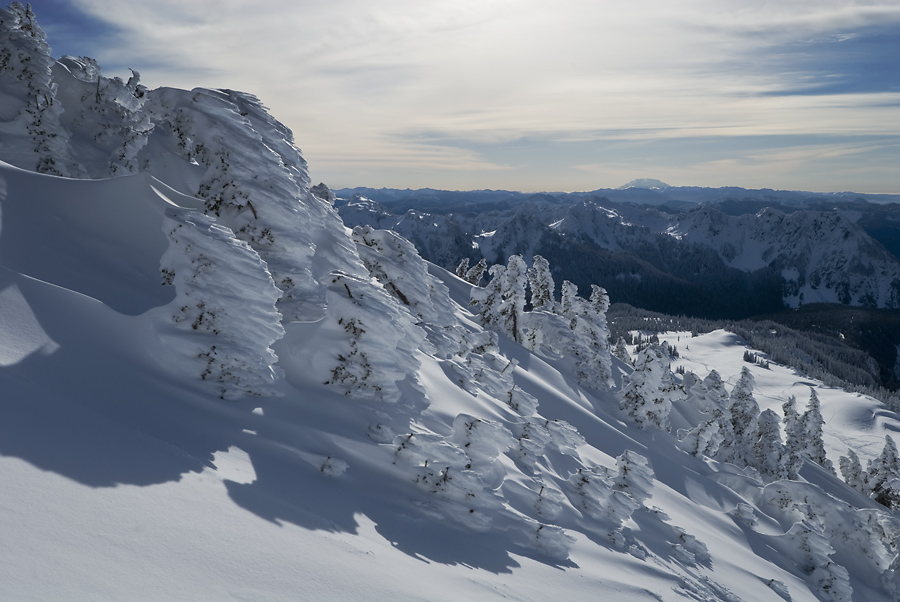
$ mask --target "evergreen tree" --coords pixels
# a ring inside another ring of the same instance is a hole
[[[869,461],[867,468],[868,476],[868,486],[871,492],[871,497],[881,504],[892,509],[900,509],[900,462],[896,445],[890,436],[886,434],[884,448],[879,456]]]
[[[833,474],[835,473],[832,463],[826,456],[822,438],[823,434],[822,427],[825,422],[821,414],[820,403],[814,389],[811,388],[809,402],[806,410],[799,420],[798,428],[803,444],[801,453]]]
[[[635,500],[641,504],[651,496],[653,486],[654,474],[647,458],[631,450],[626,450],[616,458],[618,474],[612,479],[618,489],[627,493]]]
[[[720,375],[714,368],[702,382],[703,387],[706,391],[706,399],[714,406],[727,408],[729,396],[725,387],[725,384]]]
[[[460,278],[465,278],[466,273],[469,269],[469,257],[464,257],[460,262],[455,270],[455,274]]]
[[[778,479],[787,477],[784,449],[781,439],[780,424],[780,419],[774,411],[767,409],[760,414],[758,420],[759,438],[756,443],[754,450],[756,459],[756,466],[760,473],[769,477]]]
[[[577,313],[578,298],[577,295],[577,286],[566,279],[562,284],[561,289],[561,298],[558,310],[558,313],[570,321],[570,328],[574,330]]]
[[[786,445],[789,451],[799,454],[804,450],[803,439],[799,430],[800,420],[800,416],[797,410],[796,397],[792,395],[782,404],[782,407],[784,416],[783,421],[785,429],[786,441]]]
[[[50,48],[46,41],[46,35],[38,23],[30,5],[23,5],[19,2],[12,2],[6,9],[0,8],[0,84],[4,91],[5,111],[18,110],[18,122],[24,126],[25,133],[30,137],[33,151],[16,158],[15,163],[27,169],[59,176],[82,176],[80,166],[71,157],[68,147],[68,134],[59,121],[64,108],[56,98],[56,85],[52,81],[51,68],[55,62],[50,53]],[[15,131],[4,131],[4,136],[10,135]]]
[[[867,495],[870,493],[868,485],[868,475],[863,469],[857,455],[852,449],[848,449],[848,456],[841,456],[839,462],[840,470],[846,484],[860,492]]]
[[[802,435],[801,427],[800,416],[796,408],[796,398],[792,395],[783,403],[782,407],[784,415],[783,421],[785,429],[785,459],[787,470],[787,478],[792,479],[797,479],[799,475],[799,471],[802,466],[805,447],[804,438]]]
[[[734,434],[733,451],[733,463],[743,466],[755,465],[755,452],[754,448],[759,435],[758,425],[759,407],[751,392],[755,384],[754,379],[748,368],[744,366],[740,377],[731,394],[730,404],[731,423]]]
[[[480,306],[478,310],[483,326],[503,333],[520,343],[524,341],[522,318],[525,303],[526,267],[520,255],[512,255],[506,267],[498,263],[490,268],[491,279],[485,288],[474,288],[471,293],[471,304]]]
[[[585,328],[592,354],[591,362],[599,372],[600,379],[609,383],[612,378],[612,367],[609,329],[607,324],[606,313],[609,307],[609,298],[605,289],[599,286],[591,284],[592,292],[590,298],[590,303],[583,307],[582,314],[587,323]]]
[[[502,280],[502,299],[499,310],[503,331],[517,342],[521,343],[523,339],[521,317],[524,312],[525,301],[525,291],[527,279],[527,270],[526,265],[521,255],[514,255],[509,258]]]
[[[642,428],[654,427],[668,431],[670,427],[669,417],[673,398],[678,396],[678,387],[672,378],[668,356],[659,345],[652,345],[639,354],[635,363],[635,369],[623,391],[620,407]]]
[[[614,356],[624,363],[630,366],[633,366],[633,361],[626,347],[626,343],[624,337],[620,337],[612,351],[612,355]]]
[[[501,264],[494,264],[489,271],[491,279],[484,288],[473,288],[471,292],[471,300],[470,305],[477,305],[481,323],[486,329],[499,330],[501,325],[500,313],[500,305],[502,301],[503,283],[503,275],[506,268]]]
[[[725,440],[726,434],[722,428],[722,424],[727,424],[730,431],[730,417],[725,416],[727,411],[721,408],[714,408],[710,418],[688,432],[682,439],[682,447],[695,456],[705,456],[713,458],[719,457],[720,449]],[[733,440],[733,431],[730,436]]]
[[[592,284],[592,294],[590,302],[577,295],[577,285],[565,280],[562,286],[562,297],[557,309],[560,315],[566,320],[574,334],[574,340],[565,354],[576,357],[576,369],[582,383],[595,388],[602,388],[611,382],[612,368],[609,340],[609,333],[605,313],[608,306],[608,298],[601,287]]]
[[[533,265],[528,271],[529,285],[531,292],[531,303],[533,311],[554,311],[556,303],[554,299],[555,285],[550,269],[549,262],[540,255],[536,255],[533,259]]]
[[[465,274],[465,280],[469,283],[476,286],[479,285],[484,274],[487,269],[487,263],[485,259],[481,258],[476,265],[468,269],[468,270]]]

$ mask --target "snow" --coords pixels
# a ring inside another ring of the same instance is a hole
[[[793,543],[768,548],[792,529],[760,505],[759,486],[738,470],[679,453],[670,434],[631,425],[612,392],[583,392],[563,359],[542,359],[503,337],[492,357],[470,355],[486,376],[515,360],[509,381],[539,402],[534,415],[522,418],[502,400],[503,379],[472,381],[471,391],[453,380],[473,369],[452,356],[416,351],[401,371],[416,378],[396,385],[399,404],[345,395],[324,383],[322,361],[343,336],[322,330],[327,319],[286,324],[284,337],[272,347],[286,376],[273,381],[274,393],[223,401],[195,375],[160,360],[191,340],[159,338],[164,311],[172,301],[141,284],[151,277],[139,269],[127,275],[145,295],[121,293],[115,255],[92,248],[97,227],[77,221],[80,215],[96,216],[146,273],[175,247],[160,248],[168,218],[180,197],[143,175],[89,183],[57,179],[0,166],[10,192],[3,201],[0,246],[3,265],[2,357],[0,419],[0,527],[4,535],[0,580],[14,600],[75,599],[109,600],[185,597],[195,600],[248,599],[522,599],[703,599],[780,600],[785,587],[793,600],[814,600],[810,583],[796,567]],[[817,385],[826,421],[826,446],[833,460],[851,444],[864,460],[878,453],[883,435],[898,423],[873,401],[827,388],[774,364],[768,371],[753,366],[760,406],[778,410],[784,395]],[[384,268],[384,279],[406,287],[420,314],[475,332],[473,317],[462,307],[472,286],[433,266],[421,267],[396,235],[371,230],[357,239]],[[732,385],[741,367],[742,344],[731,334],[719,332],[687,340],[688,334],[664,336],[681,350],[680,363],[702,375],[715,366]],[[654,477],[644,494],[628,497],[616,486],[617,461],[626,451],[645,459]],[[329,287],[328,312],[365,312],[379,307],[396,321],[406,306],[381,291],[379,304],[354,308],[343,286]],[[93,275],[83,283],[49,263],[72,253]],[[33,245],[16,230],[8,247],[7,217],[34,231]],[[832,478],[814,471],[809,476],[845,497],[852,495]],[[39,224],[61,224],[67,216],[68,229],[55,239],[41,234]],[[251,255],[244,256],[220,254],[220,270],[235,269]],[[877,585],[865,590],[852,577],[848,583],[874,600],[890,599]],[[758,527],[731,516],[741,503],[755,517]],[[417,453],[396,452],[412,432]],[[67,202],[39,202],[55,188]],[[125,199],[135,207],[115,213],[107,210]],[[395,348],[381,326],[374,340]],[[367,296],[364,280],[346,282]],[[26,190],[36,191],[31,205],[20,198]],[[453,488],[442,487],[447,466]]]
[[[0,351],[0,366],[10,366],[18,363],[34,353],[49,355],[56,351],[59,347],[44,330],[16,283],[8,281],[8,273],[5,269],[0,276],[4,281],[0,293],[0,307],[3,307],[3,312],[0,316],[0,337],[5,342]]]
[[[811,387],[815,389],[822,405],[822,413],[825,420],[824,439],[828,456],[837,467],[837,459],[851,448],[858,453],[863,463],[881,453],[885,435],[897,433],[899,416],[885,410],[878,400],[826,386],[797,372],[793,369],[770,362],[768,369],[742,361],[743,353],[747,346],[737,335],[723,330],[718,331],[692,338],[690,332],[669,333],[658,338],[678,348],[680,357],[673,362],[673,368],[681,366],[703,378],[714,368],[721,373],[729,389],[735,384],[742,368],[748,367],[755,380],[754,396],[762,411],[770,409],[782,416],[782,405],[789,396],[794,395],[801,412],[809,399]],[[765,359],[765,353],[750,349]]]
[[[250,95],[227,91],[164,91],[151,95],[158,127],[140,150],[152,169],[95,181],[44,175],[0,163],[0,572],[2,597],[14,600],[497,600],[740,600],[748,601],[897,600],[899,519],[816,465],[805,464],[797,481],[765,481],[756,471],[687,454],[666,426],[642,428],[619,406],[632,369],[615,360],[600,380],[582,388],[584,366],[561,353],[535,354],[502,334],[485,331],[468,306],[473,286],[420,258],[410,243],[392,231],[344,227],[328,201],[311,195],[304,162],[287,131]],[[786,395],[795,394],[802,406],[814,386],[821,401],[826,452],[833,462],[850,447],[866,462],[900,426],[896,416],[871,399],[834,389],[773,363],[768,370],[742,362],[743,341],[720,330],[694,339],[684,332],[661,336],[682,354],[674,363],[705,377],[714,367],[732,389],[744,367],[750,368],[760,409],[779,412]],[[690,424],[701,412],[673,394],[672,424]],[[186,150],[165,137],[179,131],[207,150]],[[212,148],[235,164],[201,156]],[[214,188],[233,197],[201,195]],[[122,148],[112,133],[106,148]],[[668,386],[678,377],[657,374]]]

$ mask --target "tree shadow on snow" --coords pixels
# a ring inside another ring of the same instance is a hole
[[[509,573],[521,565],[512,555],[527,557],[560,568],[576,566],[570,560],[558,561],[535,552],[519,543],[520,534],[499,524],[482,532],[471,528],[442,514],[442,501],[415,486],[407,470],[391,463],[393,445],[379,445],[365,434],[368,425],[378,418],[390,422],[383,408],[353,400],[322,390],[309,400],[287,398],[262,400],[262,418],[250,427],[258,434],[242,447],[250,456],[257,478],[251,483],[225,482],[229,495],[236,504],[266,520],[278,524],[289,523],[306,529],[359,534],[361,515],[374,523],[376,532],[398,550],[423,562],[464,566],[498,573]],[[349,468],[339,475],[323,469],[332,454],[347,461]],[[393,430],[408,426],[408,421],[398,420]]]

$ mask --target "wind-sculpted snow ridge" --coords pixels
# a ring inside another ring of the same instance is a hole
[[[228,90],[179,90],[171,88],[146,89],[135,70],[128,81],[104,77],[97,62],[89,58],[64,57],[54,64],[43,33],[27,9],[11,8],[3,13],[2,27],[8,36],[6,58],[0,68],[0,80],[13,95],[4,96],[0,119],[7,120],[1,158],[24,168],[66,176],[98,178],[147,171],[183,193],[204,199],[204,212],[215,217],[253,248],[267,264],[281,295],[277,306],[288,321],[316,319],[324,315],[324,287],[316,280],[335,269],[358,275],[365,273],[348,243],[339,219],[329,203],[312,195],[306,165],[288,129],[270,115],[254,95]]]
[[[316,280],[335,268],[353,274],[363,274],[362,266],[345,239],[339,219],[327,204],[310,193],[305,161],[293,145],[289,131],[266,113],[257,99],[251,95],[230,91],[160,89],[150,93],[145,109],[154,124],[154,136],[162,137],[170,151],[177,151],[185,161],[198,163],[205,168],[194,194],[205,200],[205,212],[233,230],[238,238],[247,242],[266,263],[277,287],[282,291],[277,307],[289,322],[320,318],[324,310],[324,288]],[[156,174],[152,138],[146,160],[146,170]],[[318,242],[324,242],[322,251],[317,254]]]

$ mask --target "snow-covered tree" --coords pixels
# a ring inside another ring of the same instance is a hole
[[[455,273],[459,278],[465,278],[466,273],[469,269],[469,257],[464,257],[459,263],[456,268]]]
[[[222,399],[234,399],[246,394],[258,395],[271,394],[280,372],[274,366],[277,359],[270,346],[284,334],[280,316],[275,307],[278,294],[264,263],[248,245],[236,239],[231,231],[218,225],[211,218],[194,212],[172,208],[167,211],[166,225],[170,245],[161,259],[163,284],[174,286],[176,295],[173,303],[151,310],[162,318],[160,322],[174,324],[175,328],[162,330],[160,337],[167,339],[169,353],[162,361],[171,365],[174,370],[186,373],[207,383]]]
[[[760,473],[774,479],[785,478],[787,474],[784,449],[781,439],[780,418],[774,411],[767,409],[760,414],[758,420],[759,438],[756,443],[754,449],[756,460],[756,467]]]
[[[616,458],[618,473],[613,479],[618,489],[627,493],[639,503],[643,504],[651,495],[653,486],[654,474],[647,458],[631,450],[626,450]]]
[[[679,388],[672,378],[668,354],[658,345],[651,345],[638,354],[635,364],[635,369],[622,393],[621,408],[642,428],[654,427],[668,431],[670,427],[669,418],[673,399],[679,397]]]
[[[723,430],[723,425],[727,425],[730,431],[730,420],[727,416],[727,410],[720,408],[714,408],[709,419],[692,429],[682,436],[680,430],[681,446],[693,455],[698,456],[704,455],[710,457],[717,457],[721,446],[725,440],[726,434]]]
[[[607,322],[606,313],[609,308],[609,298],[605,289],[599,286],[591,284],[592,291],[590,298],[590,309],[585,312],[590,328],[590,343],[602,378],[609,381],[612,374],[610,339],[610,334]]]
[[[810,397],[806,411],[801,415],[797,426],[802,443],[801,453],[812,461],[834,474],[834,468],[832,463],[826,456],[822,437],[823,433],[822,428],[825,422],[821,414],[820,403],[815,390],[810,388]]]
[[[879,456],[869,461],[867,467],[868,478],[867,482],[871,497],[886,507],[893,509],[900,509],[900,460],[895,442],[890,436],[886,435],[883,450]]]
[[[783,422],[785,431],[786,445],[788,450],[797,454],[802,453],[805,447],[800,429],[800,416],[798,412],[795,396],[791,395],[782,405],[783,415]]]
[[[539,255],[535,255],[533,259],[533,265],[528,271],[529,286],[531,293],[531,303],[533,311],[554,311],[556,304],[554,299],[555,289],[555,284],[550,269],[549,263],[546,259]]]
[[[857,455],[852,449],[848,449],[848,456],[840,456],[839,463],[841,473],[846,484],[858,491],[867,495],[870,493],[868,485],[868,474],[863,469]]]
[[[484,274],[487,270],[487,261],[482,257],[476,264],[476,265],[468,269],[465,274],[464,279],[469,283],[473,285],[478,286]]]
[[[609,334],[605,313],[608,306],[608,299],[604,289],[593,284],[591,301],[585,300],[577,295],[577,285],[565,280],[562,285],[562,298],[557,308],[557,313],[567,321],[574,335],[563,355],[575,358],[575,371],[583,385],[598,389],[608,386],[611,381],[612,370]]]
[[[831,602],[851,602],[853,591],[850,584],[849,574],[846,568],[837,564],[830,558],[836,551],[822,532],[822,528],[805,521],[801,521],[794,524],[788,532],[780,537],[792,548],[800,570],[812,587],[813,591],[823,600]]]
[[[728,394],[723,380],[717,371],[714,368],[703,380],[703,386],[707,393],[707,399],[711,401],[714,405],[721,407],[727,407]]]
[[[499,309],[502,330],[516,342],[521,342],[523,337],[521,318],[526,302],[527,267],[521,255],[513,255],[509,259],[503,275],[502,286],[502,299]]]
[[[627,349],[625,341],[623,337],[619,337],[619,338],[611,353],[618,359],[629,366],[633,366],[633,361]]]
[[[735,438],[731,444],[733,456],[731,461],[742,466],[752,466],[755,462],[755,445],[759,435],[758,423],[759,407],[752,393],[755,383],[754,379],[748,368],[744,367],[738,381],[733,388],[730,398],[730,406],[731,424]]]
[[[6,9],[0,8],[0,86],[3,90],[5,113],[16,115],[11,121],[3,123],[4,160],[27,169],[60,176],[81,176],[78,164],[71,157],[68,147],[68,134],[59,122],[64,107],[56,100],[56,86],[52,81],[51,67],[54,63],[44,32],[38,23],[30,6],[13,1]]]
[[[425,332],[415,325],[416,320],[408,309],[368,276],[364,278],[340,272],[333,272],[326,277],[327,305],[326,319],[317,322],[318,336],[324,340],[339,341],[337,345],[315,356],[312,367],[313,373],[328,375],[324,383],[334,386],[349,397],[397,403],[402,398],[398,383],[418,370],[419,361],[415,352],[424,339]]]
[[[561,299],[558,308],[558,313],[570,321],[570,328],[575,329],[575,321],[578,311],[578,306],[577,285],[574,284],[567,280],[564,280],[561,286]]]
[[[696,377],[691,373],[686,374],[683,381],[689,401],[696,409],[710,417],[686,432],[680,431],[681,446],[694,455],[704,455],[725,462],[732,462],[734,458],[734,447],[735,437],[730,410],[729,395],[719,373],[714,369],[701,381],[696,383]]]
[[[353,246],[347,244],[343,224],[331,205],[312,194],[305,160],[293,143],[293,136],[289,129],[269,115],[259,99],[249,94],[230,90],[183,90],[160,88],[149,92],[143,110],[155,125],[147,147],[168,149],[196,168],[199,185],[187,192],[204,200],[204,212],[233,230],[236,236],[250,245],[266,263],[276,285],[282,292],[277,305],[287,322],[320,320],[326,313],[326,287],[320,280],[333,270],[360,277],[368,275]],[[143,168],[153,175],[165,175],[167,167],[150,156],[141,155]]]
[[[470,297],[470,305],[476,305],[481,323],[487,329],[499,330],[501,328],[500,307],[502,301],[504,274],[506,268],[501,264],[494,264],[489,271],[491,279],[484,288],[477,287],[472,289]]]
[[[473,288],[471,294],[471,304],[478,306],[478,312],[485,327],[498,330],[518,342],[523,342],[523,331],[522,316],[525,304],[526,266],[520,255],[512,255],[505,267],[499,264],[492,266],[490,270],[491,280],[485,288]]]

